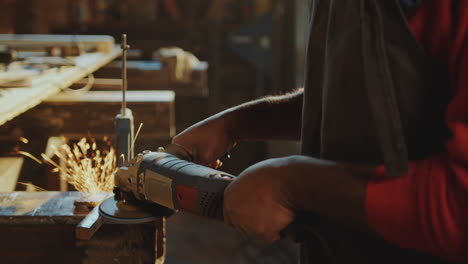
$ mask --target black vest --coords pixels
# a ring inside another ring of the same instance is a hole
[[[421,159],[431,153],[442,150],[444,139],[448,135],[444,120],[444,115],[449,96],[447,73],[437,67],[434,61],[429,57],[408,28],[406,15],[399,0],[313,0],[311,33],[308,48],[303,115],[302,140],[302,154],[335,161],[365,164],[386,164],[389,175],[398,175],[407,171],[408,160]]]
[[[307,54],[306,80],[304,92],[303,118],[301,143],[303,155],[312,156],[334,161],[372,165],[385,164],[389,175],[396,176],[403,174],[408,170],[408,160],[424,159],[429,153],[441,151],[448,134],[444,120],[444,116],[450,94],[447,72],[438,68],[413,36],[407,24],[407,16],[412,10],[400,0],[314,0],[312,6],[312,17],[310,37]],[[301,263],[318,263],[314,253],[324,256],[327,238],[319,235],[321,231],[319,227],[310,240],[302,243]],[[331,258],[333,263],[338,258]],[[322,249],[321,253],[316,251]]]

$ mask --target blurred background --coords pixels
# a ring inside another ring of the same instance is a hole
[[[128,68],[128,78],[129,90],[148,91],[160,90],[173,91],[175,96],[173,105],[159,107],[154,115],[146,114],[145,120],[153,118],[158,122],[146,121],[136,145],[136,152],[146,149],[154,149],[169,142],[170,138],[187,127],[219,111],[262,96],[281,94],[302,86],[309,13],[309,0],[0,0],[0,34],[11,34],[110,35],[120,44],[121,33],[127,34],[130,46]],[[297,254],[295,245],[283,241],[272,246],[266,246],[259,242],[245,237],[221,224],[203,220],[193,216],[178,214],[168,221],[168,263],[293,263]],[[52,134],[65,134],[69,141],[77,140],[87,133],[99,137],[112,133],[113,129],[98,131],[85,121],[76,122],[69,128],[63,128],[66,117],[89,107],[98,111],[105,109],[84,104],[77,105],[65,111],[66,107],[46,102],[13,119],[0,127],[1,154],[5,157],[18,146],[17,137],[28,138],[29,144],[21,145],[21,149],[37,155],[45,151]],[[244,142],[234,149],[229,159],[225,159],[223,169],[236,175],[253,163],[269,158],[297,153],[298,147],[295,142]],[[58,189],[59,183],[51,181],[51,176],[44,172],[51,169],[25,158],[19,167],[17,180],[28,182],[48,190]],[[121,72],[121,61],[117,58],[94,72],[93,91],[118,91]],[[191,63],[191,68],[179,76],[179,55]],[[164,124],[166,130],[152,130],[151,125]],[[87,83],[85,79],[73,85],[79,87]],[[88,131],[81,132],[80,127],[86,124]],[[25,186],[15,186],[15,190],[21,190]],[[60,133],[56,131],[61,123]]]

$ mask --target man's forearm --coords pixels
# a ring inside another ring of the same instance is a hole
[[[300,140],[300,135],[302,115],[302,109],[303,91],[297,91],[292,93],[280,96],[272,96],[249,102],[229,109],[219,114],[227,121],[228,130],[230,134],[236,141],[249,140],[264,140],[273,139],[296,140]]]
[[[273,165],[271,172],[278,179],[279,185],[279,193],[281,193],[286,203],[294,209],[300,212],[311,212],[320,215],[340,224],[344,224],[350,226],[363,230],[367,230],[367,223],[365,209],[365,197],[367,182],[374,168],[371,166],[364,166],[350,165],[316,159],[304,156],[292,156],[290,157],[271,160]]]

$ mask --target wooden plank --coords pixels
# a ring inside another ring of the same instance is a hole
[[[122,81],[121,79],[103,78],[96,78],[93,85],[93,89],[103,89],[116,90],[120,90],[122,85]],[[87,84],[87,80],[83,79],[74,84],[72,87],[82,87]]]
[[[114,120],[121,107],[121,99],[122,95],[120,91],[92,91],[79,95],[61,93],[51,97],[38,106],[4,126],[0,130],[6,134],[17,128],[23,128],[34,125],[35,129],[51,136],[63,135],[70,140],[79,139],[85,136],[90,135],[96,139],[100,139],[106,136],[110,139],[114,139],[115,129]],[[143,122],[143,127],[137,141],[145,138],[149,140],[162,139],[166,140],[175,135],[175,94],[171,91],[127,91],[127,106],[132,110],[136,129]]]
[[[20,157],[2,157],[0,160],[0,192],[10,192],[14,191],[23,164],[24,158]]]
[[[85,93],[77,95],[71,94],[65,92],[57,94],[45,100],[44,103],[55,104],[80,103],[120,103],[122,99],[122,91],[90,91]],[[130,108],[133,103],[170,103],[174,102],[175,98],[175,93],[172,91],[127,91],[126,95],[126,99]]]
[[[78,225],[75,230],[75,234],[77,239],[84,240],[90,240],[94,234],[95,234],[102,225],[104,220],[99,214],[99,207],[95,207]]]
[[[11,47],[25,45],[31,45],[42,46],[46,47],[52,45],[69,46],[73,46],[77,44],[81,45],[85,50],[94,49],[98,52],[103,53],[110,53],[114,50],[115,44],[114,38],[110,36],[100,35],[61,35],[39,34],[0,34],[0,45],[6,45]]]
[[[104,222],[103,216],[102,218],[99,213],[99,208],[97,205],[101,203],[104,200],[112,195],[109,193],[102,193],[102,194],[90,196],[91,197],[84,197],[83,201],[75,201],[75,208],[79,205],[95,206],[81,222],[79,223],[75,229],[75,235],[77,239],[84,240],[90,240],[94,235],[101,227]],[[76,211],[80,208],[78,208],[74,211]]]
[[[70,86],[74,83],[87,76],[120,55],[121,51],[119,47],[115,46],[111,52],[107,53],[90,53],[74,58],[74,60],[77,66],[64,68],[54,74],[51,74],[43,77],[40,83],[32,87],[24,88],[10,88],[0,89],[0,125],[1,125],[30,109],[37,105],[47,98],[59,92],[60,90]]]

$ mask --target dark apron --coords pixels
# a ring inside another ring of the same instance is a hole
[[[302,143],[302,154],[335,161],[374,165],[385,163],[389,176],[398,176],[408,171],[408,160],[424,159],[428,154],[443,150],[443,143],[449,134],[444,122],[444,115],[449,96],[447,73],[436,67],[436,63],[428,56],[408,28],[406,15],[401,0],[314,0],[312,6],[312,25],[308,49],[303,114]],[[354,245],[340,240],[339,227],[330,227],[324,220],[324,224],[318,224],[315,233],[323,233],[310,240],[303,243],[302,263],[387,263],[392,263],[392,256],[401,263],[408,263],[384,242],[370,242],[361,234],[347,232],[348,236],[353,236]],[[379,260],[369,255],[383,254],[388,250],[393,256],[383,255]],[[362,259],[352,260],[351,256],[361,254]],[[374,254],[364,255],[373,248]],[[410,255],[401,253],[409,261]]]

